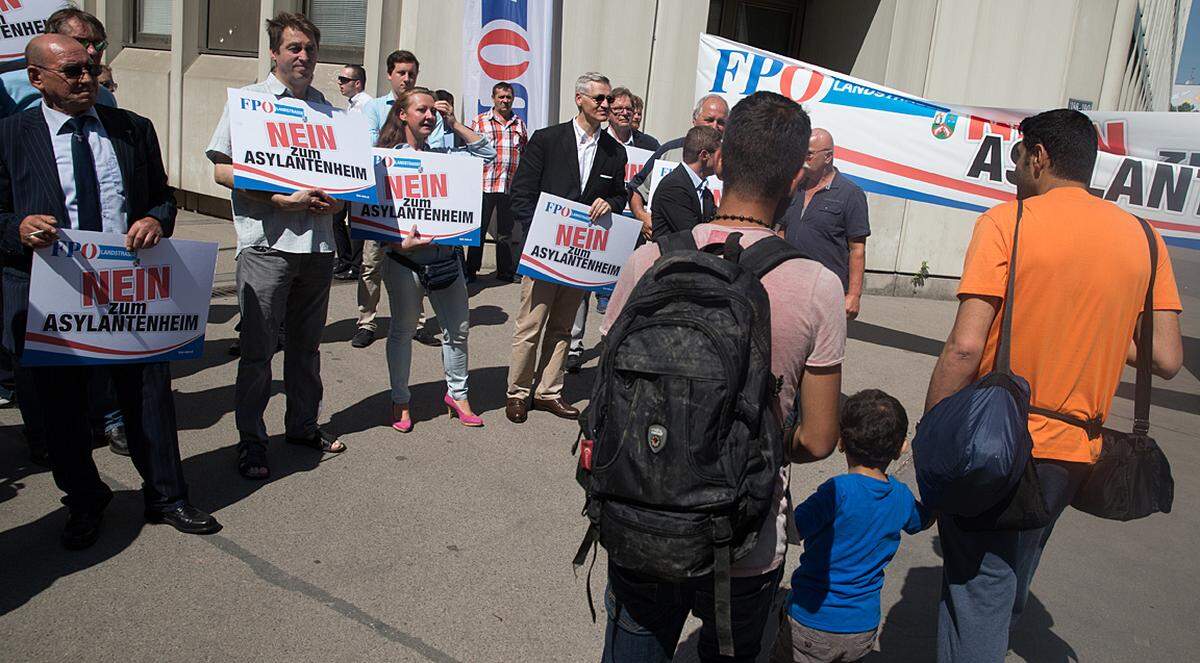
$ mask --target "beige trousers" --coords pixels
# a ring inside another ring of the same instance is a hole
[[[357,290],[357,300],[359,311],[357,327],[369,329],[373,332],[377,329],[376,317],[381,293],[383,261],[387,259],[384,253],[384,243],[372,240],[364,240],[362,252],[362,263],[360,277]]]
[[[525,277],[522,281],[522,298],[515,325],[508,379],[508,398],[529,398],[536,375],[538,383],[536,399],[552,399],[561,398],[564,380],[564,366],[570,343],[572,326],[579,306],[585,293],[581,290]]]

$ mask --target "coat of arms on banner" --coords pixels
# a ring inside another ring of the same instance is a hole
[[[933,136],[940,140],[946,139],[952,136],[957,122],[958,117],[956,114],[940,111],[934,114],[931,130]]]

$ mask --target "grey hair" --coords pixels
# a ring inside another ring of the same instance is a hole
[[[700,98],[695,105],[692,114],[693,121],[697,120],[705,103],[711,99],[719,99],[726,107],[727,112],[728,110],[728,103],[720,94],[709,94]]]
[[[578,77],[575,84],[575,90],[576,94],[586,95],[588,91],[588,87],[589,83],[598,83],[610,85],[609,79],[601,74],[596,72],[587,72]]]

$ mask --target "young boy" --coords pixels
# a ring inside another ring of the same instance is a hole
[[[931,525],[933,518],[903,483],[885,474],[890,462],[899,458],[905,446],[908,422],[904,408],[895,398],[879,390],[864,390],[847,399],[841,415],[841,437],[838,448],[845,454],[849,472],[826,481],[795,510],[795,522],[805,547],[792,578],[792,588],[787,607],[789,618],[782,623],[772,661],[806,663],[859,660],[872,650],[880,620],[880,592],[884,578],[884,570],[898,549],[901,530],[913,535]]]

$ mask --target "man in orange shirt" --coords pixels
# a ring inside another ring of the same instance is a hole
[[[1017,197],[1023,201],[1015,285],[1011,368],[1031,384],[1031,405],[1081,419],[1106,418],[1125,363],[1132,363],[1140,339],[1133,337],[1151,275],[1147,238],[1138,220],[1115,205],[1090,194],[1087,188],[1097,156],[1097,134],[1088,117],[1064,108],[1024,119],[1016,164]],[[945,560],[939,616],[938,661],[1002,662],[1007,654],[1009,629],[1022,613],[1030,582],[1054,523],[1040,530],[971,532],[958,528],[952,517],[941,517],[938,522]],[[930,381],[925,411],[993,368],[1018,204],[1010,201],[988,211],[978,218],[965,259],[957,318]],[[1065,509],[1099,453],[1101,440],[1070,424],[1033,414],[1028,417],[1036,468],[1048,507],[1055,518]],[[1180,301],[1168,253],[1157,233],[1158,255],[1154,293],[1153,372],[1169,380],[1181,368]]]

